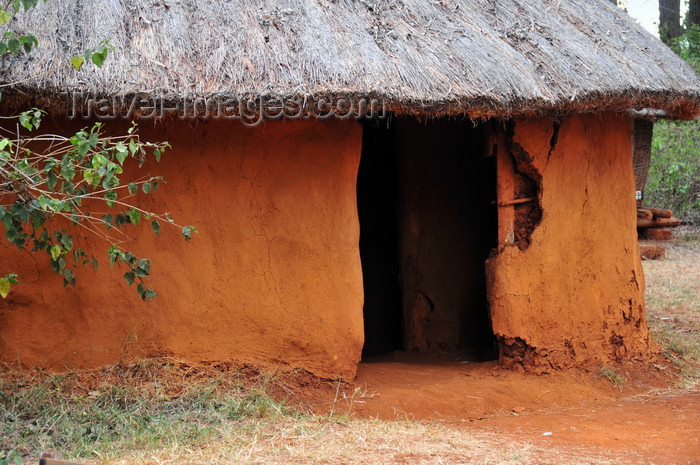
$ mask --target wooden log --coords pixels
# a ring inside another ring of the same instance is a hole
[[[83,465],[83,464],[76,462],[66,460],[50,458],[41,458],[39,461],[39,465]]]
[[[665,241],[673,239],[673,233],[671,229],[665,228],[647,228],[640,231],[639,237],[640,239],[656,241]]]
[[[535,201],[538,199],[534,197],[530,197],[528,198],[514,199],[501,202],[499,202],[499,206],[502,207],[510,206],[518,204],[526,203]]]
[[[46,449],[42,454],[39,461],[39,465],[82,465],[79,463],[62,459],[60,452],[54,449]]]
[[[654,218],[672,218],[672,212],[670,209],[666,209],[654,207],[645,207],[645,209],[650,210],[653,215]]]
[[[637,228],[664,228],[680,226],[680,220],[674,217],[669,218],[659,218],[651,220],[643,219],[638,218],[637,223]]]
[[[645,219],[652,220],[653,218],[653,213],[648,209],[640,208],[638,209],[637,210],[637,218],[640,219]]]

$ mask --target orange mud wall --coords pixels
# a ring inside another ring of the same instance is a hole
[[[361,149],[361,126],[353,121],[269,121],[252,128],[230,121],[188,122],[141,123],[142,140],[168,140],[174,148],[164,154],[161,163],[148,162],[136,175],[164,175],[167,181],[153,196],[139,196],[136,201],[147,210],[170,213],[179,224],[193,224],[200,230],[188,244],[183,241],[179,229],[162,226],[160,239],[147,227],[125,229],[134,240],[123,247],[153,260],[149,284],[159,295],[154,301],[144,304],[122,278],[125,268],[109,269],[105,244],[80,235],[74,243],[94,253],[100,260],[100,269],[77,268],[77,287],[63,290],[61,277],[51,271],[46,257],[19,252],[14,247],[0,241],[0,258],[5,270],[19,273],[21,282],[5,300],[0,300],[0,359],[7,363],[56,369],[97,366],[128,358],[165,354],[191,361],[228,360],[305,368],[318,375],[354,377],[363,344],[362,288],[355,186]],[[70,123],[58,121],[56,130],[76,129]]]
[[[499,251],[486,262],[492,328],[499,342],[502,365],[544,370],[575,365],[583,365],[649,354],[652,345],[644,313],[644,279],[637,246],[635,207],[635,181],[632,167],[630,122],[626,114],[607,114],[570,116],[559,125],[548,119],[516,120],[509,134],[501,133],[496,142],[499,160]],[[505,206],[510,200],[534,196],[537,201]]]

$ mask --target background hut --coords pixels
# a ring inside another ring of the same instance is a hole
[[[118,284],[99,286],[112,276],[108,270],[80,276],[76,291],[64,291],[47,266],[1,245],[0,255],[22,275],[22,285],[0,304],[0,358],[44,367],[85,366],[111,362],[122,356],[167,353],[190,359],[232,359],[303,367],[323,376],[353,376],[361,355],[395,350],[456,351],[473,358],[500,357],[503,364],[545,369],[644,355],[651,350],[643,309],[644,282],[637,249],[630,109],[652,108],[677,118],[693,118],[700,110],[700,82],[691,68],[607,0],[463,0],[375,2],[363,1],[55,1],[20,16],[13,28],[37,33],[41,48],[28,57],[5,59],[4,82],[19,82],[3,96],[5,110],[33,104],[51,110],[53,130],[71,130],[96,119],[123,116],[141,118],[144,137],[170,141],[175,148],[159,171],[177,187],[143,203],[197,225],[202,233],[183,250],[174,235],[155,240],[149,235],[138,236],[135,247],[154,259],[153,284],[161,296],[144,307]],[[322,118],[328,101],[334,112],[362,99],[375,99],[392,118],[359,122],[352,118]],[[68,64],[72,55],[107,38],[115,49],[103,68],[76,71]],[[280,102],[290,102],[295,118],[260,120],[261,112],[278,116]],[[255,102],[253,112],[221,110],[221,102]]]

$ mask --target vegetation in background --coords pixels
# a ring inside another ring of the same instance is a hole
[[[669,208],[682,220],[694,224],[700,224],[700,120],[675,122],[669,121],[659,121],[655,123],[653,136],[650,169],[645,194],[645,201],[647,205]],[[700,75],[700,25],[686,24],[684,31],[679,37],[670,40],[671,48],[682,58],[692,65]]]
[[[700,224],[700,121],[667,121],[663,120],[655,123],[653,136],[650,168],[645,193],[645,204],[671,209],[677,217],[689,223]]]
[[[670,46],[677,54],[691,65],[700,74],[700,25],[694,24],[685,26],[683,33],[678,37],[670,41]]]

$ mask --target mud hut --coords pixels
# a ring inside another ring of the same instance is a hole
[[[127,357],[167,353],[188,360],[234,360],[305,368],[319,375],[352,377],[362,356],[395,350],[459,353],[472,359],[500,358],[502,365],[547,369],[644,356],[653,350],[644,314],[644,280],[637,247],[630,108],[659,110],[674,118],[694,118],[700,111],[700,83],[691,68],[607,0],[548,0],[256,1],[133,0],[103,2],[55,0],[19,17],[13,28],[36,32],[41,48],[26,59],[4,62],[3,82],[18,82],[3,95],[5,111],[34,104],[50,111],[52,130],[68,131],[101,119],[118,128],[139,119],[144,139],[169,141],[173,147],[165,164],[145,168],[168,178],[168,187],[141,204],[198,226],[200,235],[183,248],[178,232],[136,235],[133,249],[154,260],[151,283],[160,296],[148,305],[137,300],[115,272],[104,266],[94,273],[79,273],[75,290],[64,290],[42,257],[33,258],[0,244],[2,263],[20,274],[23,282],[0,305],[0,358],[7,363],[54,368],[96,366]],[[74,51],[94,46],[107,37],[115,49],[102,69],[73,70],[68,64]],[[80,239],[84,248],[96,247],[88,236]]]

